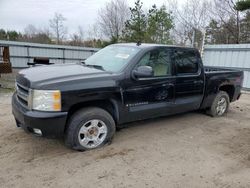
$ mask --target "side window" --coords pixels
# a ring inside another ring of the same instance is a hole
[[[158,50],[153,50],[145,54],[142,58],[137,65],[137,67],[142,66],[151,66],[154,72],[154,76],[157,77],[171,75],[171,63],[170,50],[164,49],[156,49]]]
[[[177,74],[194,74],[198,72],[198,59],[194,51],[182,50],[177,50],[174,52],[175,62],[176,70]]]

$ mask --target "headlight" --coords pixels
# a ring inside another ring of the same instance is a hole
[[[30,107],[35,110],[44,111],[61,111],[61,92],[58,90],[32,90],[31,93],[31,102]]]

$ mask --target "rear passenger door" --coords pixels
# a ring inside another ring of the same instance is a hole
[[[200,57],[198,51],[197,51],[193,49],[178,49],[174,50],[173,55],[175,66],[176,83],[175,88],[175,102],[176,106],[175,107],[177,112],[183,112],[191,110],[195,110],[199,108],[203,98],[204,86],[204,74]]]

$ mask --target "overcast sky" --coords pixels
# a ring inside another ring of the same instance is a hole
[[[79,25],[85,30],[83,31],[88,31],[90,25],[92,25],[96,20],[97,14],[99,9],[104,6],[105,3],[110,0],[0,0],[0,27],[9,30],[17,30],[22,32],[28,24],[32,24],[39,28],[44,28],[49,26],[49,19],[53,17],[54,13],[57,12],[63,14],[63,16],[67,18],[65,24],[68,28],[68,32],[71,33],[76,32]],[[142,0],[145,8],[149,8],[154,3],[159,6],[167,2],[165,0],[154,0],[156,1],[148,0]],[[127,0],[128,4],[133,7],[135,0]]]

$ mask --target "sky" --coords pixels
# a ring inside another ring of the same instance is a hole
[[[80,25],[86,33],[89,30],[90,26],[94,24],[97,18],[98,10],[106,4],[109,0],[0,0],[0,28],[8,30],[16,30],[22,32],[27,25],[30,24],[34,25],[35,27],[43,29],[44,28],[49,27],[49,20],[53,17],[55,12],[61,13],[66,19],[65,24],[68,28],[68,33],[73,33],[77,31]],[[160,6],[166,3],[166,0],[154,0],[156,1],[148,0],[142,0],[145,9],[149,8],[154,4]],[[135,0],[127,0],[129,6],[133,6]]]

